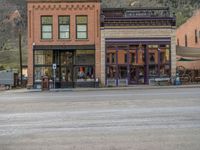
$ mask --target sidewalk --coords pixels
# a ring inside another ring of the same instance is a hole
[[[159,89],[167,89],[184,88],[200,88],[200,84],[196,84],[194,85],[187,85],[171,86],[159,86],[143,85],[138,85],[123,87],[112,87],[96,88],[74,88],[58,89],[51,89],[48,91],[43,91],[46,92],[71,92],[88,91],[99,91],[116,90],[142,90]],[[7,90],[4,92],[13,93],[21,93],[38,92],[42,92],[42,90],[40,89],[13,89],[11,90]]]

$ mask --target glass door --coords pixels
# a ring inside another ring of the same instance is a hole
[[[66,52],[61,52],[60,54],[60,58],[61,62],[60,60],[61,65],[60,72],[60,87],[63,88],[72,88],[73,86],[73,55],[74,57],[73,52],[69,51],[64,51]]]

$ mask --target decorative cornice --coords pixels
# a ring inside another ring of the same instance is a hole
[[[63,5],[47,4],[37,4],[33,5],[34,9],[37,10],[53,10],[51,11],[56,10],[93,10],[95,7],[95,5],[91,4],[86,4],[88,5],[84,4],[79,3],[81,4],[69,4]]]

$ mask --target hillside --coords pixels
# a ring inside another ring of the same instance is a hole
[[[21,27],[22,30],[22,41],[23,59],[23,63],[26,64],[27,60],[27,51],[26,24],[26,0],[0,0],[0,66],[13,67],[18,67],[19,54],[18,49],[18,32]],[[177,26],[181,25],[183,23],[192,15],[195,10],[199,8],[200,4],[199,0],[102,0],[102,7],[106,8],[113,7],[133,7],[131,8],[138,7],[160,7],[164,6],[166,7],[170,7],[171,11],[171,12],[175,12],[177,17]]]

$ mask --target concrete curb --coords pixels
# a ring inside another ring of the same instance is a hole
[[[145,85],[139,86],[141,85],[137,86],[121,87],[113,87],[97,88],[77,88],[71,89],[73,88],[67,89],[51,89],[48,91],[43,91],[40,89],[15,89],[7,91],[2,91],[0,92],[15,93],[24,93],[41,92],[79,92],[84,91],[82,92],[87,91],[102,91],[113,90],[111,91],[120,90],[143,90],[160,89],[170,89],[187,88],[200,88],[200,84],[196,85],[187,85],[171,86],[151,86],[147,85],[146,87]]]

